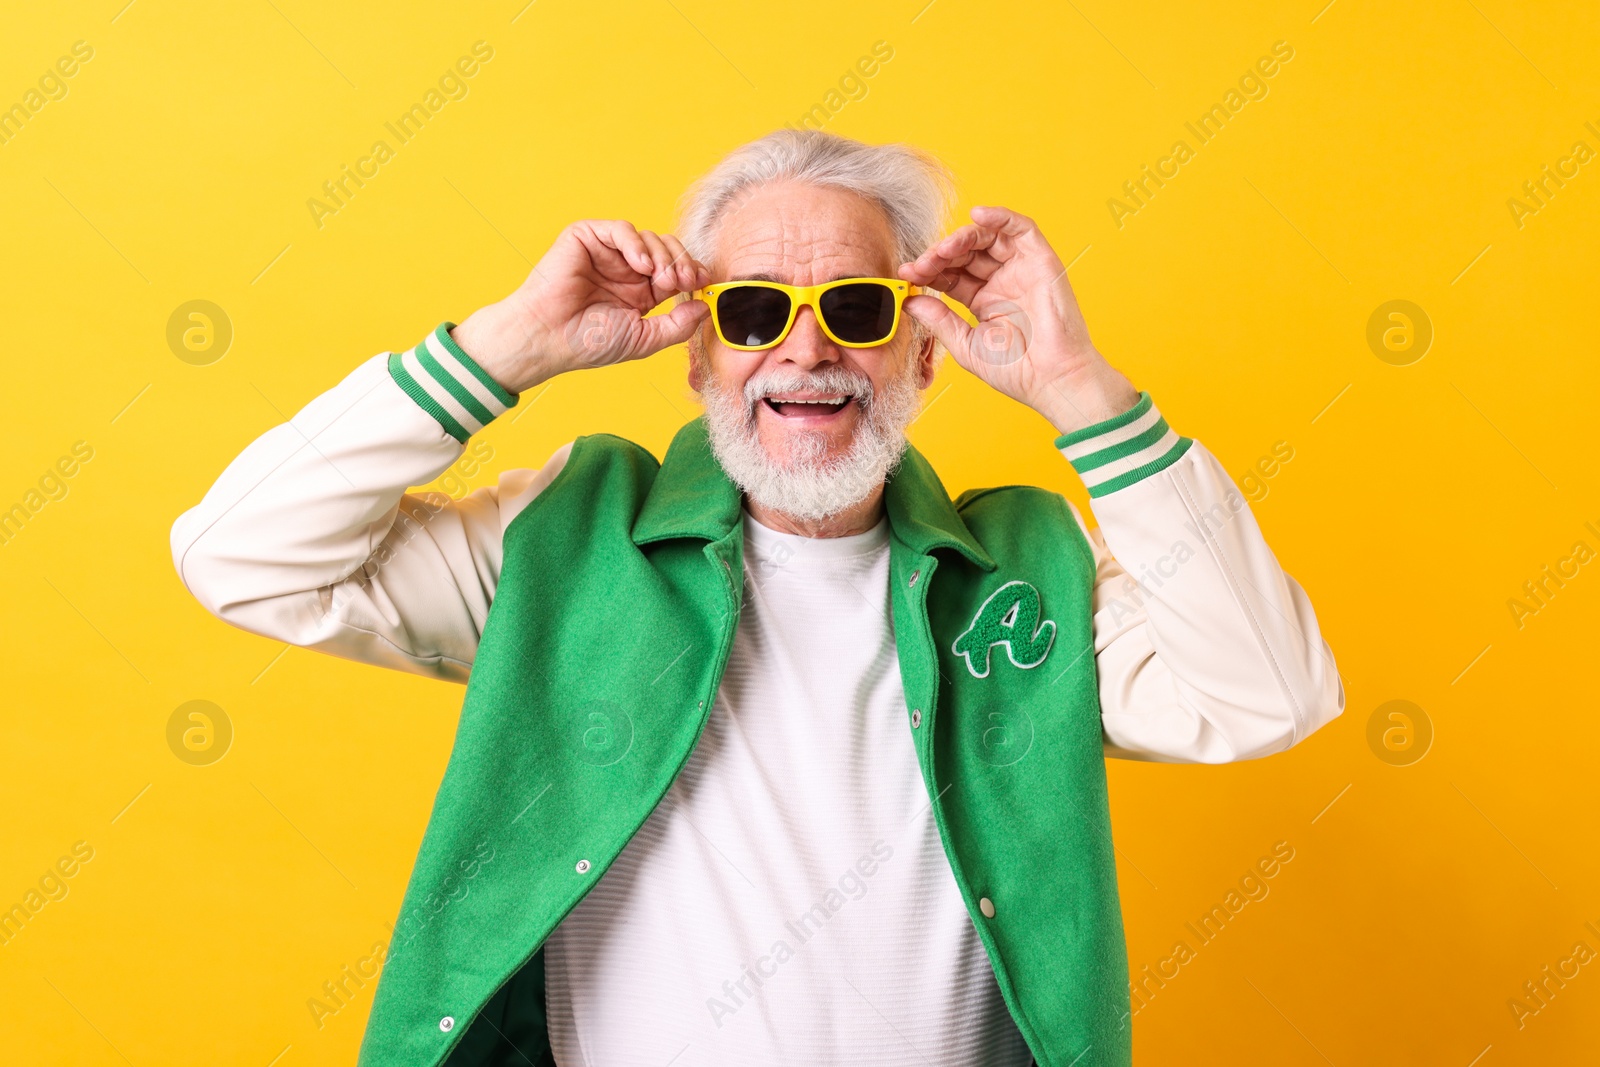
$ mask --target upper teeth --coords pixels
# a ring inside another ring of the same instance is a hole
[[[819,404],[837,404],[844,403],[848,398],[843,396],[838,397],[814,399],[799,399],[777,400],[778,403]]]

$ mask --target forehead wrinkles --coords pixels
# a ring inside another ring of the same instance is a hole
[[[726,260],[731,271],[742,273],[804,270],[832,272],[839,271],[872,274],[880,273],[887,258],[883,249],[869,242],[830,235],[816,235],[770,232],[748,238],[740,236],[735,246],[729,249]]]
[[[810,267],[818,271],[877,274],[891,268],[891,242],[886,223],[877,212],[844,210],[830,211],[796,211],[783,203],[744,204],[725,220],[719,234],[719,258],[731,273],[750,274]]]

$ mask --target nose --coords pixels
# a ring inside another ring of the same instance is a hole
[[[821,329],[811,306],[802,306],[798,311],[794,325],[785,340],[773,351],[779,362],[786,362],[804,370],[838,362],[840,355],[839,350]]]

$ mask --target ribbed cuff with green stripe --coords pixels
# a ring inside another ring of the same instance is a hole
[[[1092,498],[1101,497],[1133,484],[1170,466],[1186,452],[1193,441],[1173,432],[1155,407],[1148,392],[1141,392],[1139,401],[1133,408],[1115,417],[1059,437],[1055,443],[1081,476]]]
[[[389,355],[388,369],[395,382],[450,435],[462,443],[517,403],[518,396],[506,391],[456,344],[448,332],[456,325],[445,321],[412,351]]]

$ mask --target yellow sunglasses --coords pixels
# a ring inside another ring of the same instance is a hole
[[[756,280],[723,282],[695,290],[692,298],[706,300],[717,335],[726,346],[741,351],[761,351],[780,345],[790,333],[801,306],[810,306],[826,336],[836,344],[851,348],[867,348],[887,343],[897,332],[905,297],[921,292],[921,288],[893,278],[849,278],[812,286],[795,286]]]

